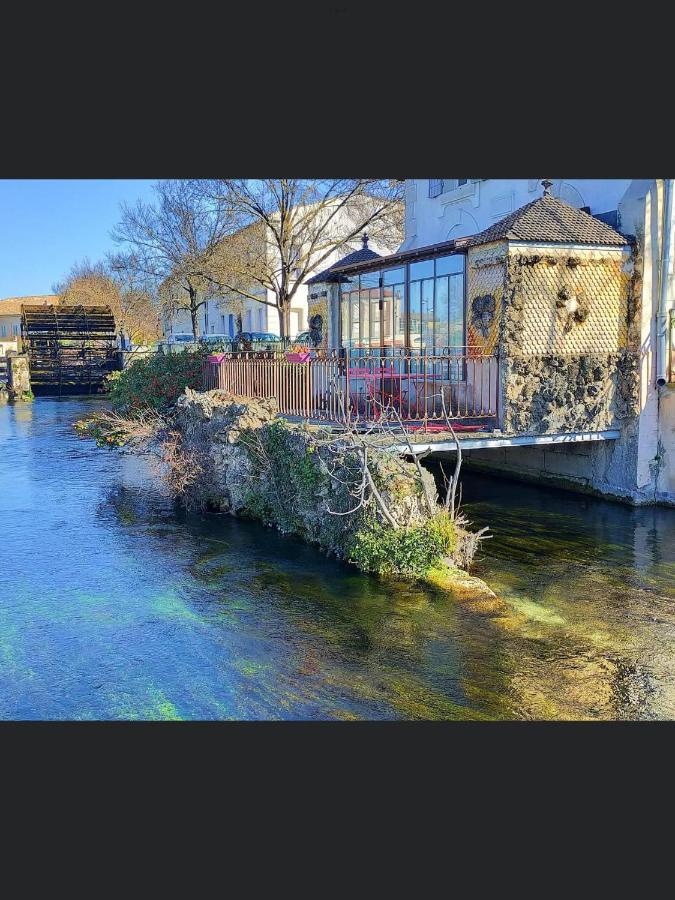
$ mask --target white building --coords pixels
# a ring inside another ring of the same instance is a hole
[[[493,468],[598,490],[642,502],[675,502],[675,368],[672,364],[674,307],[673,268],[673,185],[670,179],[553,179],[551,194],[605,222],[636,243],[635,272],[631,272],[635,301],[639,306],[640,349],[639,372],[640,410],[638,420],[625,429],[620,440],[601,445],[581,444],[573,448],[556,448],[555,452],[535,447],[499,452],[487,450],[474,454],[474,462]],[[411,250],[476,234],[541,195],[541,179],[413,179],[406,181],[405,238],[400,250]]]
[[[260,295],[262,303],[242,297],[236,297],[233,301],[212,295],[199,310],[199,322],[200,334],[220,334],[232,336],[240,330],[246,332],[267,332],[280,335],[279,317],[273,291],[259,287],[250,289],[252,293]],[[309,271],[293,296],[289,316],[289,337],[294,337],[308,329],[308,280],[320,270],[324,270],[361,247],[361,235],[356,235],[350,243],[340,246]],[[163,324],[165,335],[192,332],[190,313],[186,310],[180,310],[165,320]],[[355,224],[346,205],[335,218],[333,235],[338,238],[353,231]],[[378,243],[377,237],[370,239],[373,251],[385,254],[399,243],[402,236],[399,230],[392,229],[388,236],[388,248]],[[272,241],[267,241],[268,247],[272,248]]]

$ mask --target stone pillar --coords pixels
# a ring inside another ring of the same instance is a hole
[[[28,358],[27,354],[16,354],[7,356],[8,389],[10,398],[15,400],[28,399],[32,398]]]

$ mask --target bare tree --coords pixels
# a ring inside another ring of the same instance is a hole
[[[210,264],[201,273],[221,289],[275,308],[279,315],[281,335],[288,335],[291,303],[300,286],[308,276],[326,266],[331,255],[342,248],[349,249],[365,229],[377,244],[391,250],[397,248],[402,238],[402,184],[400,180],[362,179],[272,179],[248,180],[219,179],[199,183],[199,188],[215,206],[226,209],[234,226],[215,254],[210,254]]]
[[[151,292],[151,287],[146,278],[136,271],[128,261],[121,262],[113,256],[104,261],[91,262],[87,259],[75,264],[62,282],[53,286],[54,293],[58,294],[61,303],[88,306],[102,305],[110,307],[119,330],[136,343],[152,341],[160,334],[158,310]]]
[[[125,333],[135,342],[149,343],[161,336],[160,310],[153,280],[139,268],[133,255],[116,253],[108,255],[106,265],[120,293],[120,320]]]
[[[111,234],[115,242],[128,248],[127,260],[132,261],[135,270],[153,280],[164,312],[171,315],[182,308],[190,313],[194,338],[199,336],[198,310],[206,303],[206,291],[214,292],[214,282],[202,274],[210,269],[214,255],[224,237],[232,231],[232,213],[220,200],[210,195],[199,180],[163,180],[155,185],[156,200],[151,203],[137,202],[134,207],[123,203],[121,220]]]

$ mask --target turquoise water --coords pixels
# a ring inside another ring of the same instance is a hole
[[[0,593],[0,717],[6,719],[128,719],[675,718],[675,513],[665,510],[638,510],[467,474],[464,486],[465,510],[477,525],[490,524],[496,537],[485,543],[476,571],[507,601],[508,615],[484,616],[450,595],[410,584],[367,577],[295,540],[252,523],[214,515],[186,515],[169,500],[145,458],[101,450],[74,434],[72,422],[100,401],[40,398],[32,404],[0,407],[0,514],[4,568]]]

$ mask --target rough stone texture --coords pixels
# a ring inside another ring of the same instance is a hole
[[[543,248],[510,248],[506,264],[506,289],[502,312],[500,352],[502,356],[501,385],[504,430],[511,433],[595,431],[621,426],[627,419],[638,414],[638,349],[636,345],[634,284],[635,268],[631,255],[622,250]]]
[[[627,418],[638,414],[637,354],[624,351],[619,353],[570,355],[566,356],[550,354],[515,357],[504,361],[505,406],[504,415],[504,430],[510,433],[556,433],[605,430],[619,426]]]
[[[7,355],[8,392],[12,399],[21,399],[24,394],[30,394],[31,388],[28,356],[25,354]]]
[[[349,491],[360,478],[360,467],[356,449],[346,440],[338,437],[329,444],[312,429],[278,420],[276,400],[250,400],[217,390],[201,393],[188,389],[178,400],[175,421],[186,452],[197,455],[202,468],[201,476],[189,487],[190,499],[195,505],[207,505],[232,514],[247,514],[273,525],[283,531],[295,533],[342,556],[350,535],[362,523],[363,511],[353,515],[334,515],[329,512],[345,512],[353,508],[357,502]],[[428,518],[423,492],[413,463],[404,463],[387,452],[371,449],[369,459],[371,472],[388,508],[399,525],[418,525]],[[423,469],[423,477],[432,497],[437,496],[432,474]],[[330,478],[329,469],[338,477]]]

